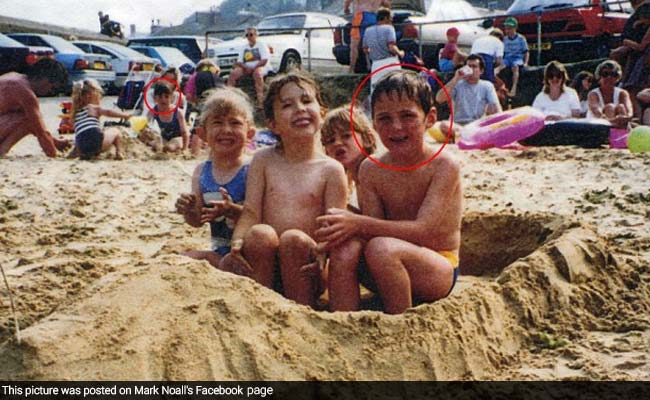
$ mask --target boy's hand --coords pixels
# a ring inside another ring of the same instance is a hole
[[[242,253],[238,250],[233,249],[232,251],[223,258],[221,260],[219,264],[219,269],[230,272],[240,275],[244,276],[251,277],[254,271],[252,267],[245,259],[241,254]]]
[[[332,208],[328,210],[326,215],[321,216],[316,219],[321,228],[315,231],[315,239],[319,242],[325,243],[324,248],[328,250],[336,247],[355,236],[358,235],[360,226],[359,216],[346,210],[336,208]]]
[[[320,245],[315,248],[310,249],[310,260],[314,260],[314,261],[302,266],[299,271],[303,277],[314,280],[317,292],[317,293],[321,293],[325,290],[324,285],[325,280],[324,273],[327,259],[327,255]]]
[[[196,204],[196,196],[193,194],[185,193],[180,195],[175,204],[176,209],[179,214],[185,215],[191,212],[195,208]]]

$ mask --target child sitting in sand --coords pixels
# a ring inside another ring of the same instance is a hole
[[[229,88],[212,93],[205,101],[201,117],[210,152],[210,159],[197,166],[192,177],[192,193],[181,195],[176,203],[177,211],[182,214],[189,225],[199,228],[208,221],[211,229],[212,251],[189,251],[183,254],[195,259],[209,261],[214,267],[219,267],[219,260],[229,252],[233,226],[239,217],[244,206],[240,205],[244,199],[250,158],[244,155],[245,144],[255,133],[252,108],[245,94],[238,89]]]
[[[263,103],[268,126],[280,139],[278,146],[259,150],[252,159],[248,180],[244,209],[233,234],[232,251],[221,262],[222,268],[250,276],[258,282],[270,288],[274,288],[274,277],[279,266],[284,296],[301,304],[315,306],[320,286],[318,281],[301,272],[302,267],[314,261],[314,255],[318,250],[313,235],[317,228],[316,218],[332,207],[345,208],[347,188],[343,166],[319,151],[317,140],[322,123],[320,90],[311,77],[299,71],[276,77],[270,84]],[[350,286],[358,288],[356,273],[358,260],[345,258],[345,246],[337,247],[332,246],[330,254],[329,280],[330,306],[333,310],[349,310],[344,298]]]
[[[155,105],[153,111],[148,110],[146,115],[149,122],[156,120],[160,129],[160,137],[146,143],[157,152],[162,150],[166,152],[174,152],[187,149],[188,145],[188,134],[183,113],[176,106],[174,102],[174,94],[175,88],[171,83],[164,81],[158,81],[153,86],[154,99]]]
[[[327,155],[337,160],[343,165],[348,179],[349,199],[348,208],[353,211],[358,211],[358,203],[355,188],[359,184],[358,177],[359,168],[362,162],[366,157],[357,144],[350,129],[350,105],[346,105],[328,112],[325,117],[321,133],[321,142]],[[353,120],[355,133],[362,147],[368,155],[372,154],[376,148],[375,136],[370,123],[359,107],[355,107]]]
[[[448,296],[455,284],[458,274],[462,201],[462,192],[459,162],[448,152],[442,152],[431,161],[417,168],[413,168],[432,158],[437,150],[424,142],[425,131],[435,123],[437,114],[429,85],[410,70],[391,73],[377,84],[371,100],[374,127],[387,151],[378,157],[378,161],[391,168],[384,168],[368,160],[362,163],[359,173],[359,195],[363,216],[341,209],[329,209],[327,215],[317,218],[321,228],[315,232],[318,242],[327,242],[326,248],[335,247],[354,238],[362,238],[368,240],[364,250],[366,265],[380,295],[387,313],[398,314],[412,306],[414,300],[431,302]]]
[[[121,152],[121,132],[119,128],[113,127],[102,130],[99,120],[100,116],[105,116],[117,118],[128,118],[132,115],[123,112],[100,108],[100,101],[104,92],[98,82],[92,79],[86,79],[74,83],[72,91],[72,104],[71,117],[74,121],[75,133],[75,148],[69,156],[71,158],[78,156],[82,159],[88,160],[93,158],[102,152],[109,150],[111,146],[115,145],[115,159],[121,160],[123,156]]]
[[[162,71],[161,77],[169,80],[176,83],[180,86],[180,71],[175,67],[169,67]],[[180,94],[179,92],[180,98],[178,110],[181,111],[182,115],[186,116],[188,105],[185,95],[181,92]]]

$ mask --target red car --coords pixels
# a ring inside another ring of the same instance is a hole
[[[516,0],[508,10],[506,14],[515,16],[519,23],[518,32],[525,36],[529,44],[530,56],[530,64],[535,65],[544,65],[553,59],[566,63],[591,59],[606,58],[610,50],[620,44],[620,36],[626,21],[630,17],[631,8],[629,4],[613,4],[620,2],[608,0]],[[538,18],[541,18],[541,52],[538,43]],[[495,25],[503,29],[504,17],[495,19]]]

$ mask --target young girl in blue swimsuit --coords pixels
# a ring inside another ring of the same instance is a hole
[[[176,203],[176,208],[188,224],[195,227],[201,227],[206,222],[210,224],[212,251],[191,250],[182,254],[192,258],[209,261],[213,266],[218,267],[220,259],[230,252],[230,243],[234,226],[242,211],[248,170],[250,159],[244,152],[247,142],[251,140],[255,133],[255,127],[253,121],[253,109],[245,93],[238,89],[228,87],[212,93],[204,102],[201,117],[200,129],[204,129],[210,151],[210,158],[196,167],[192,179],[192,193],[181,194]]]

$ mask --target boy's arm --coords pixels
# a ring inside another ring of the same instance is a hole
[[[332,164],[328,171],[324,197],[324,205],[326,210],[332,208],[345,208],[347,203],[347,179],[343,168],[341,164],[338,163]]]
[[[268,156],[268,152],[263,150],[257,153],[254,157],[249,168],[246,185],[246,192],[243,210],[236,224],[232,237],[232,241],[238,240],[242,240],[251,227],[261,222],[262,211],[265,188],[265,181],[264,172],[266,160]]]
[[[188,148],[189,141],[189,137],[183,113],[180,109],[176,111],[176,116],[179,123],[179,126],[182,138],[182,150],[184,150]]]
[[[39,106],[39,102],[34,92],[25,85],[17,83],[13,83],[11,89],[6,91],[17,99],[24,114],[26,121],[30,121],[29,131],[37,137],[39,144],[44,152],[49,157],[56,157],[57,151],[54,141],[51,134],[47,129]]]
[[[460,184],[460,168],[457,162],[448,157],[441,160],[435,169],[435,177],[431,181],[424,200],[421,205],[416,220],[403,220],[399,221],[385,220],[379,214],[381,204],[378,198],[373,198],[371,191],[365,194],[362,203],[362,208],[365,215],[360,217],[360,236],[368,238],[380,236],[386,236],[400,239],[423,246],[431,246],[431,233],[439,224],[441,217],[441,210],[446,210]]]

